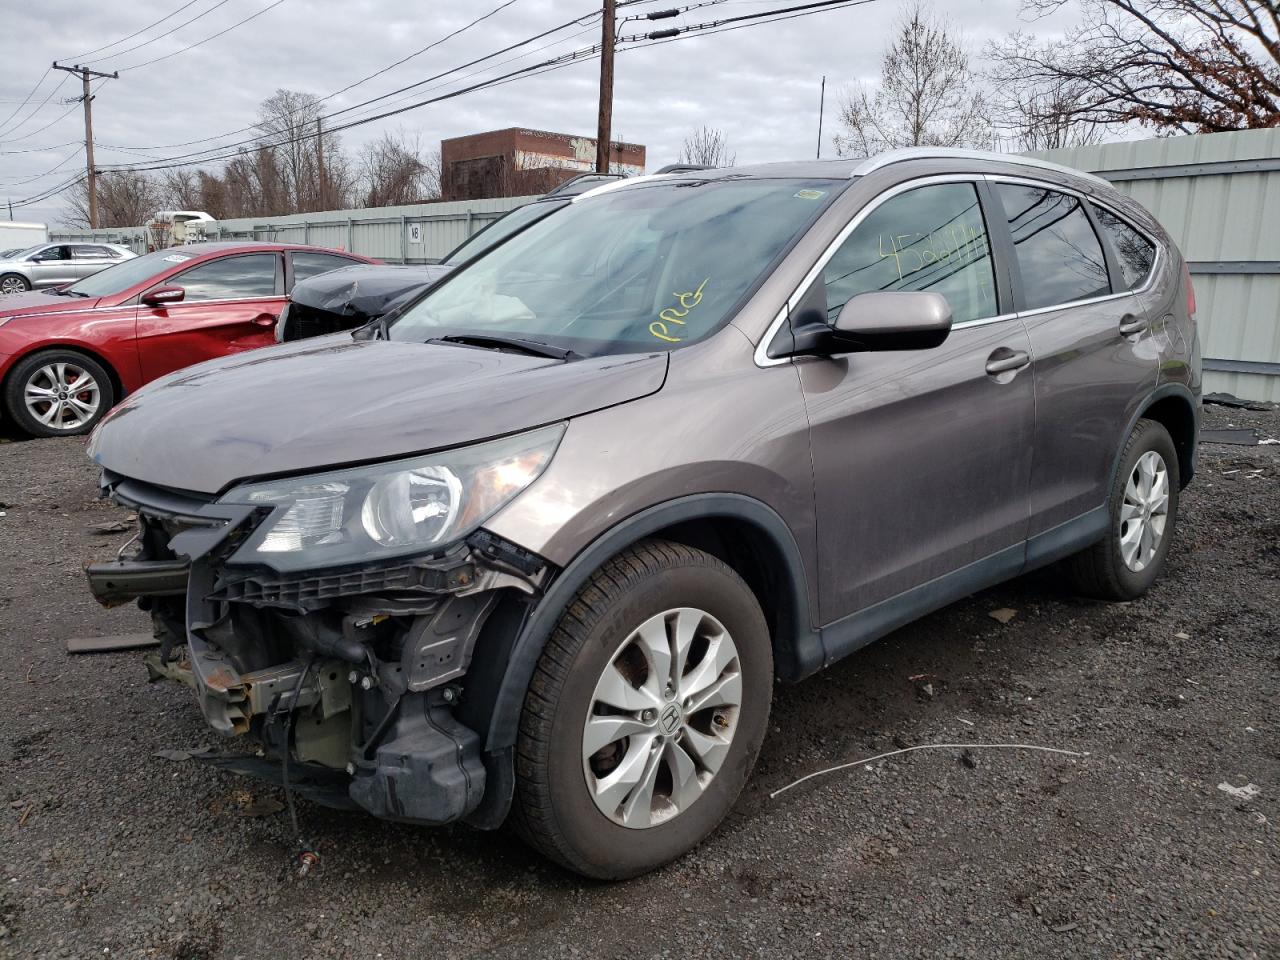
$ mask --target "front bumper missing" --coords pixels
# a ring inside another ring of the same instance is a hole
[[[250,733],[262,741],[265,758],[240,772],[262,772],[264,763],[276,769],[286,749],[302,775],[313,774],[332,800],[334,778],[345,779],[349,801],[377,816],[422,823],[445,823],[465,817],[479,806],[486,788],[481,736],[454,716],[477,639],[504,590],[536,597],[549,573],[541,559],[482,531],[444,553],[376,567],[287,575],[226,562],[261,517],[252,507],[203,503],[116,478],[103,478],[112,497],[137,511],[140,525],[135,554],[85,570],[93,596],[108,607],[135,600],[153,616],[163,647],[147,659],[152,679],[174,679],[192,686],[209,726],[228,736]]]

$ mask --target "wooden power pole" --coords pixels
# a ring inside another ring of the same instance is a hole
[[[326,186],[323,147],[322,118],[316,117],[316,132],[319,202],[319,210],[327,209],[325,204]]]
[[[81,75],[82,83],[82,100],[84,108],[87,185],[90,229],[98,229],[98,209],[96,187],[96,173],[94,161],[94,145],[92,127],[92,97],[90,85],[91,78],[118,79],[118,72],[106,73],[92,70],[79,66],[61,66],[54,61],[52,65],[53,69]]]
[[[616,36],[616,0],[603,0],[602,34],[596,169],[600,173],[609,173],[611,149],[611,127],[614,69],[614,52]]]

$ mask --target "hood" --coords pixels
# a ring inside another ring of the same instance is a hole
[[[290,298],[293,303],[323,311],[363,319],[372,319],[385,312],[387,305],[408,293],[414,293],[448,273],[453,268],[441,265],[407,266],[358,265],[327,272],[300,282],[293,288]]]
[[[117,474],[177,490],[214,494],[243,479],[310,472],[355,463],[392,459],[457,446],[529,429],[643,397],[658,390],[665,380],[668,357],[666,353],[590,358],[568,362],[463,346],[352,339],[349,334],[338,334],[234,355],[187,368],[144,387],[112,411],[96,428],[88,453],[101,466]]]
[[[95,307],[101,298],[88,298],[76,296],[58,296],[43,290],[33,290],[24,293],[5,295],[0,295],[0,319],[17,317],[47,312],[58,312]]]

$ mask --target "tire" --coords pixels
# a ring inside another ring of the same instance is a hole
[[[607,562],[574,598],[552,635],[538,663],[523,706],[517,746],[514,826],[529,845],[566,868],[593,879],[622,879],[645,873],[688,852],[716,828],[737,798],[753,766],[767,727],[772,689],[773,662],[769,631],[757,600],[745,582],[722,561],[702,551],[672,542],[653,540],[640,543]],[[626,697],[658,689],[663,670],[653,670],[664,644],[675,665],[681,636],[693,636],[676,693],[663,689],[655,700],[636,700],[630,713],[601,715],[622,671],[641,686]],[[641,791],[624,794],[600,786],[611,775],[639,769],[657,771],[650,779],[651,799]],[[588,724],[626,724],[630,732],[587,757]],[[716,677],[704,690],[718,691],[711,707],[702,707],[701,683]],[[654,643],[647,648],[636,639],[643,624]],[[688,709],[674,724],[672,704]],[[657,650],[652,659],[638,658],[641,649]],[[641,701],[655,703],[655,708],[639,709]],[[739,704],[727,706],[737,689]]]
[[[31,290],[31,284],[26,278],[19,274],[11,273],[0,275],[0,295],[25,292]]]
[[[1175,446],[1166,428],[1158,422],[1142,418],[1137,424],[1125,444],[1108,502],[1109,518],[1107,534],[1102,540],[1065,561],[1067,571],[1077,591],[1087,596],[1103,600],[1128,601],[1142,596],[1162,572],[1174,535],[1180,490],[1179,463]],[[1157,457],[1164,476],[1154,484],[1150,495],[1145,494],[1142,487],[1147,468],[1154,464]],[[1154,533],[1151,553],[1140,537],[1135,552],[1132,535],[1144,522]],[[1163,513],[1159,506],[1150,512],[1151,520],[1145,520],[1144,503],[1160,504],[1160,488],[1164,490]]]
[[[7,414],[23,430],[36,437],[74,436],[89,432],[113,405],[115,398],[111,378],[100,363],[75,350],[51,349],[35,353],[19,362],[10,373],[4,388],[4,401]],[[41,399],[35,399],[30,407],[27,401],[41,390]],[[42,415],[51,411],[51,419],[45,420]],[[43,394],[50,394],[47,401],[42,398]]]

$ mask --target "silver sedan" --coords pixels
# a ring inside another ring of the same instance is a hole
[[[136,255],[124,246],[101,243],[45,243],[28,248],[0,262],[0,294],[20,293],[36,288],[51,287],[76,281]]]

